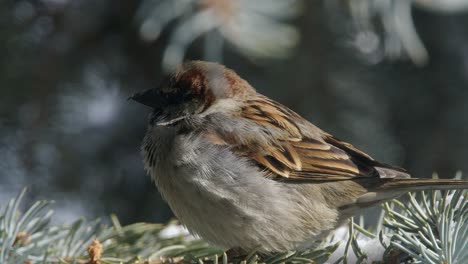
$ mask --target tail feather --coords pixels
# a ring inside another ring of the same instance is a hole
[[[411,178],[396,178],[387,180],[381,185],[377,187],[376,191],[400,191],[407,192],[411,191],[430,190],[441,190],[464,189],[468,189],[468,181],[463,180],[449,179],[433,179]]]
[[[414,191],[431,190],[443,190],[464,189],[468,189],[468,181],[452,179],[433,179],[411,178],[393,178],[387,179],[380,179],[382,184],[376,185],[368,185],[368,192],[357,198],[356,205],[360,207],[367,207],[396,198],[408,192]]]

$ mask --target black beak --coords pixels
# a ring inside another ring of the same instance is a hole
[[[160,107],[162,103],[161,97],[157,91],[156,89],[149,89],[144,91],[136,93],[129,97],[128,100],[133,100],[144,105],[154,108]]]

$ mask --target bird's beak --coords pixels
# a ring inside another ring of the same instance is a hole
[[[157,108],[161,106],[162,102],[161,97],[157,91],[156,89],[149,89],[144,91],[136,93],[135,93],[127,99],[130,100],[130,99],[142,104],[153,108]]]

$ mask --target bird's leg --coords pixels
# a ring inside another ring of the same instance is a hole
[[[229,261],[245,260],[243,259],[248,255],[246,251],[238,247],[234,247],[236,248],[232,248],[226,251],[226,255],[227,255]]]

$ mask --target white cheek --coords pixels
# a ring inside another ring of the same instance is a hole
[[[236,111],[240,109],[240,107],[241,103],[231,98],[226,98],[224,99],[219,99],[212,105],[209,108],[199,115],[200,117],[204,117],[211,114],[216,113],[231,113]]]
[[[209,88],[213,93],[216,98],[225,98],[227,93],[230,86],[226,78],[225,78],[223,70],[217,69],[213,69],[209,71],[208,72],[208,84]]]

